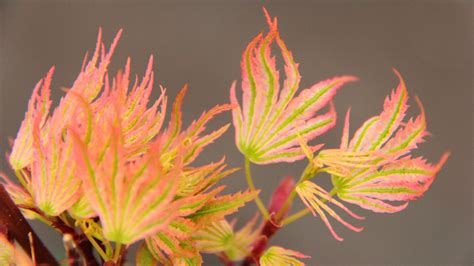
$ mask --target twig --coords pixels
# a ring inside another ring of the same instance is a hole
[[[244,259],[241,265],[244,266],[248,266],[254,264],[258,264],[259,259],[263,253],[266,247],[269,240],[281,227],[279,224],[275,222],[272,215],[268,220],[265,221],[260,232],[260,237],[254,242],[251,254]]]
[[[69,266],[80,266],[80,264],[81,258],[79,253],[73,240],[73,239],[72,235],[68,234],[64,234],[63,237],[63,241],[67,257],[67,262]]]
[[[77,249],[81,255],[84,260],[84,264],[87,266],[98,266],[99,264],[93,255],[93,248],[91,244],[83,234],[78,234],[74,228],[72,228],[59,219],[55,219],[52,223],[52,226],[59,230],[63,235],[70,235]]]

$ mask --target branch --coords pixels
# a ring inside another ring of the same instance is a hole
[[[36,234],[23,216],[20,210],[15,205],[2,184],[0,184],[0,227],[7,228],[8,231],[12,236],[28,254],[31,254],[31,248],[28,234],[31,233],[33,241],[33,246],[36,256],[35,260],[38,264],[42,264],[54,266],[59,265],[59,264],[50,252]]]
[[[265,221],[263,226],[260,232],[260,237],[254,242],[252,250],[250,255],[246,257],[242,263],[242,266],[248,266],[254,264],[258,264],[259,259],[265,250],[269,240],[281,227],[281,226],[274,221],[273,216],[269,218],[271,219]]]

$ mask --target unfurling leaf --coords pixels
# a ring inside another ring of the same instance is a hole
[[[357,219],[364,219],[364,218],[355,214],[338,201],[334,199],[331,195],[322,188],[312,182],[307,180],[301,183],[296,187],[296,191],[305,205],[310,209],[314,216],[319,215],[328,228],[332,234],[337,240],[341,241],[343,240],[333,229],[325,213],[325,212],[348,228],[354,231],[359,232],[363,230],[363,228],[356,227],[350,224],[344,220],[333,210],[325,203],[329,202],[338,207],[344,211],[351,216]]]

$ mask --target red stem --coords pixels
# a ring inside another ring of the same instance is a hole
[[[294,188],[294,180],[290,175],[281,180],[279,185],[273,193],[269,205],[269,210],[270,216],[268,220],[264,221],[260,233],[260,237],[256,239],[252,246],[253,247],[250,255],[245,258],[242,263],[242,266],[248,266],[254,264],[259,265],[259,260],[266,248],[269,240],[281,227],[281,222],[288,212],[291,207],[292,199],[289,199]]]
[[[244,266],[249,266],[253,264],[259,265],[259,260],[261,256],[265,250],[269,240],[281,227],[279,224],[274,221],[272,217],[264,223],[260,233],[260,237],[254,242],[251,254],[244,259],[241,265]]]

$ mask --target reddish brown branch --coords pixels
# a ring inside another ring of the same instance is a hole
[[[20,210],[15,205],[2,184],[0,184],[0,227],[6,228],[11,235],[21,246],[28,254],[31,254],[31,248],[28,234],[31,233],[33,240],[33,246],[35,253],[35,257],[37,264],[48,265],[59,265],[57,261],[36,234],[23,216]]]
[[[44,215],[41,211],[36,208],[31,208],[33,207],[19,205],[18,207],[34,212],[41,216],[50,222],[52,227],[53,227],[62,233],[63,237],[66,235],[70,236],[73,243],[74,243],[74,247],[79,253],[82,257],[84,261],[84,265],[89,266],[98,266],[99,264],[95,258],[93,254],[94,250],[91,244],[83,233],[78,233],[75,228],[71,227],[65,223],[57,217],[49,217]]]

